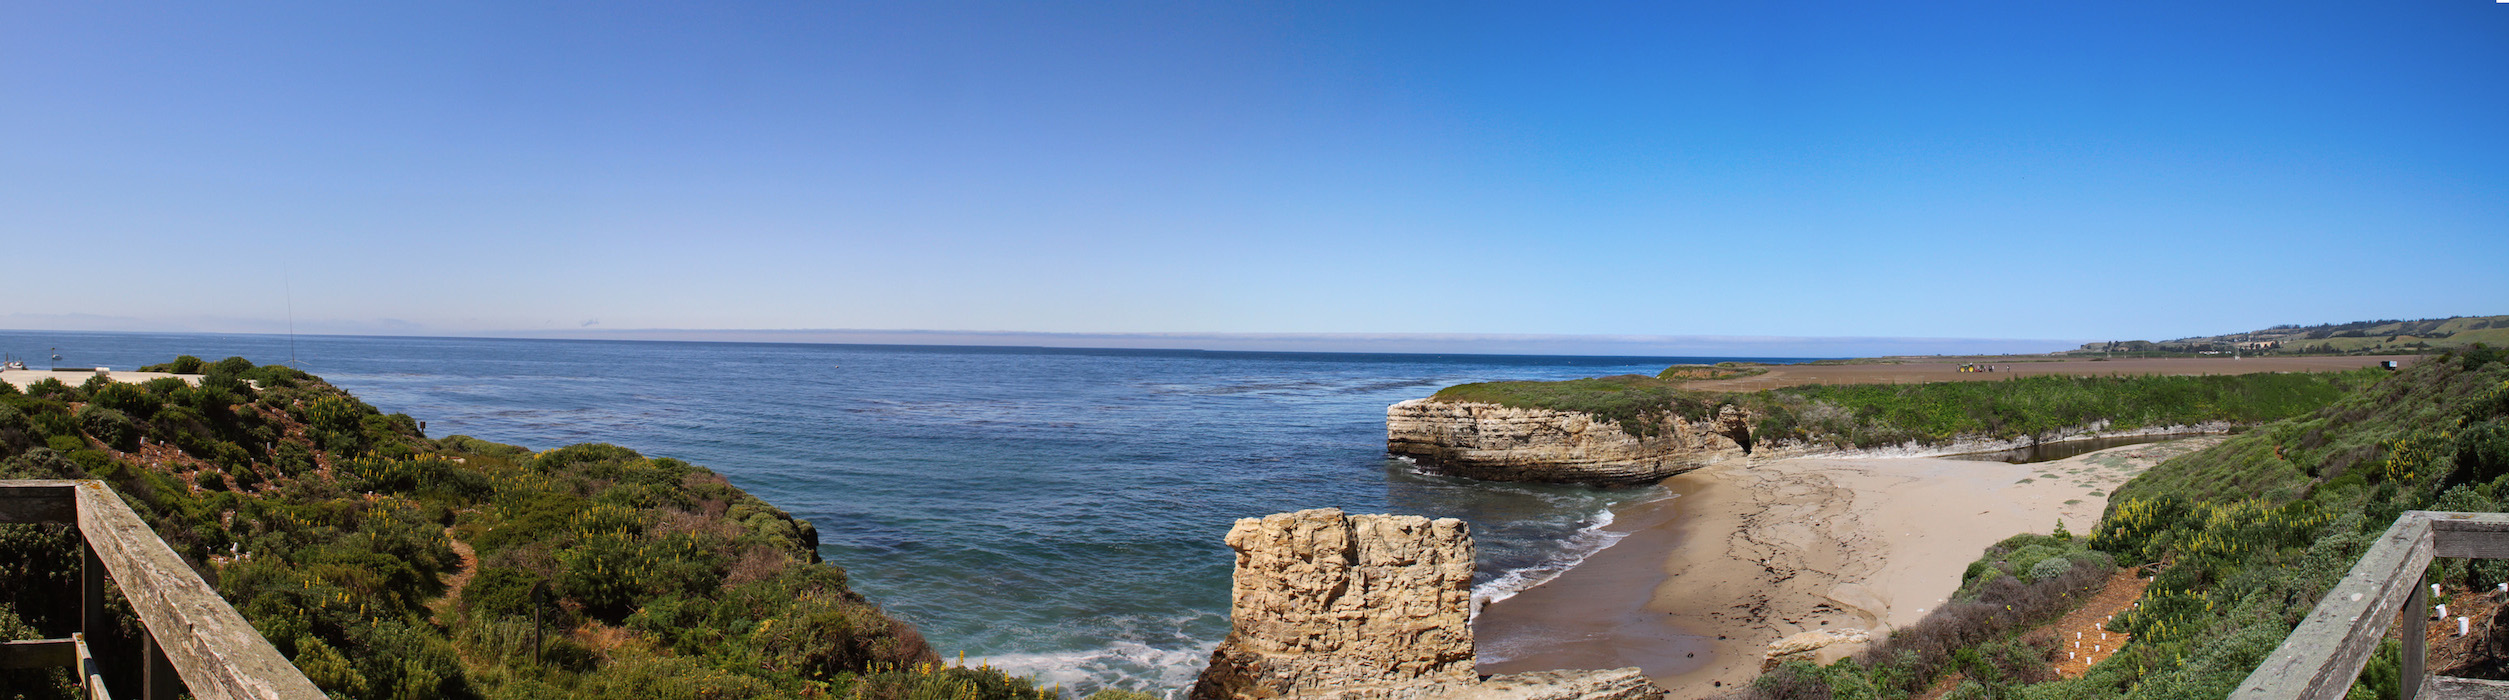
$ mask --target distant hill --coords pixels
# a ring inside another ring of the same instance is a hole
[[[2160,341],[2118,341],[2087,343],[2067,355],[2164,356],[2228,354],[2419,354],[2482,343],[2497,347],[2509,345],[2509,315],[2412,320],[2379,320],[2309,326],[2283,325],[2250,332]]]

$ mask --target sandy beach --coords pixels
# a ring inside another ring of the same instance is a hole
[[[2417,355],[2381,356],[2273,356],[2236,359],[2228,357],[2184,358],[2132,358],[2109,360],[2046,357],[1900,358],[1839,364],[1774,365],[1764,374],[1730,379],[1694,381],[1683,385],[1691,389],[1746,392],[1809,384],[1924,383],[1946,381],[1988,381],[2040,375],[2100,376],[2105,375],[2222,375],[2267,372],[2311,372],[2347,370],[2376,366],[2384,360],[2409,365],[2421,358]],[[1996,372],[1960,372],[1962,364],[1994,365]]]
[[[2112,488],[2160,461],[2226,439],[2213,436],[2113,448],[2055,461],[2027,464],[1936,458],[1806,458],[1760,461],[1736,459],[1675,477],[1664,484],[1676,497],[1628,507],[1613,524],[1626,538],[1558,578],[1487,607],[1476,621],[1484,673],[1637,666],[1679,698],[1713,697],[1752,680],[1768,643],[1807,630],[1857,628],[1880,634],[1915,622],[1957,589],[1962,571],[1985,547],[2017,533],[2051,531],[2059,521],[2081,535],[2103,511]]]

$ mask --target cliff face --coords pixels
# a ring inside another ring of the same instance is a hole
[[[1715,421],[1666,420],[1654,436],[1632,435],[1615,422],[1584,413],[1504,406],[1490,403],[1439,402],[1417,399],[1396,403],[1387,409],[1388,451],[1410,457],[1426,471],[1486,480],[1594,483],[1608,485],[1649,483],[1720,460],[1745,455],[1749,444],[1748,417],[1729,406]]]
[[[1334,508],[1238,520],[1225,540],[1238,553],[1232,598],[1232,630],[1190,692],[1195,700],[1250,700],[1262,698],[1331,697],[1346,700],[1405,700],[1435,698],[1607,699],[1659,697],[1660,693],[1633,669],[1525,674],[1483,680],[1476,676],[1469,616],[1473,550],[1467,527],[1459,520],[1385,515],[1346,515]]]

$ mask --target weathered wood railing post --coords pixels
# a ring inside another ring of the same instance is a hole
[[[2477,513],[2410,511],[2399,517],[2265,661],[2238,687],[2233,700],[2336,700],[2345,696],[2393,623],[2400,633],[2399,697],[2407,700],[2470,697],[2509,697],[2509,683],[2428,675],[2426,645],[2429,622],[2429,590],[2423,580],[2434,557],[2509,559],[2509,513]]]
[[[141,697],[145,700],[173,700],[182,686],[178,678],[178,673],[172,666],[154,633],[143,633],[143,644],[142,661],[144,665]]]
[[[92,636],[107,626],[106,588],[109,584],[109,576],[94,547],[90,546],[82,539],[80,546],[82,554],[81,588],[81,631]]]
[[[2425,659],[2427,651],[2427,633],[2429,604],[2428,591],[2420,582],[2424,577],[2416,573],[2413,590],[2407,602],[2399,612],[2401,632],[2399,674],[2399,700],[2414,700],[2420,687],[2420,679],[2425,675]]]
[[[77,667],[83,692],[98,700],[109,698],[88,644],[89,637],[111,626],[105,607],[107,581],[115,583],[142,624],[139,698],[169,700],[186,691],[199,700],[322,700],[325,696],[186,564],[103,482],[0,480],[0,523],[72,524],[83,537],[79,613],[81,632],[66,639],[33,640],[0,645],[0,666],[19,664]]]

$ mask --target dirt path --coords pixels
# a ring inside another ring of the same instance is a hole
[[[2057,642],[2060,657],[2053,664],[2061,678],[2078,678],[2093,664],[2108,657],[2132,638],[2125,632],[2107,630],[2106,624],[2113,616],[2130,609],[2151,583],[2151,579],[2139,577],[2135,568],[2126,568],[2113,575],[2103,588],[2081,607],[2061,619],[2028,634],[2025,638],[2052,639]]]
[[[477,572],[478,558],[473,547],[454,536],[454,530],[448,526],[444,531],[450,546],[460,559],[460,564],[457,570],[445,579],[446,593],[428,604],[433,614],[431,619],[439,625],[446,624],[446,614],[456,604],[464,588]]]
[[[2056,621],[2024,634],[2022,638],[2031,640],[2052,639],[2057,641],[2058,658],[2051,663],[2060,678],[2078,678],[2097,660],[2106,658],[2131,638],[2126,633],[2106,631],[2105,623],[2114,616],[2131,608],[2150,584],[2150,579],[2139,577],[2135,568],[2125,568],[2113,575],[2093,597],[2079,608]],[[1916,695],[1914,700],[1938,700],[1955,689],[1965,677],[1959,672],[1946,675],[1923,692]]]

